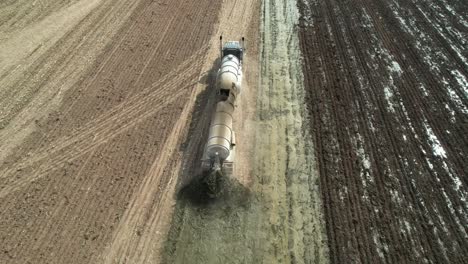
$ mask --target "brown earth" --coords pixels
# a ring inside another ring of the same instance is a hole
[[[204,83],[206,73],[202,71],[210,45],[221,4],[213,1],[128,1],[85,0],[74,3],[67,1],[8,1],[0,4],[1,58],[0,141],[0,263],[86,263],[109,262],[145,263],[157,261],[164,234],[170,219],[172,193],[176,175],[180,167],[180,146],[187,131],[187,123],[197,94]]]
[[[329,0],[325,1],[303,0],[299,4],[301,13],[300,30],[301,45],[304,56],[304,70],[311,124],[319,170],[331,263],[465,263],[468,255],[468,207],[466,199],[468,191],[468,168],[466,158],[468,151],[468,93],[467,36],[468,32],[467,1],[383,1],[347,1]]]

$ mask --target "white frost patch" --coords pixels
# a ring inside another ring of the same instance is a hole
[[[430,220],[431,225],[433,225],[433,232],[435,236],[437,239],[439,246],[441,249],[446,260],[448,260],[448,258],[446,254],[447,249],[440,238],[439,231],[439,230],[435,224],[434,226],[432,220]],[[447,226],[440,213],[436,207],[432,207],[435,212],[435,214],[438,218],[439,222],[442,227],[442,228],[445,233],[445,234],[449,234],[449,232]]]
[[[368,117],[368,123],[369,127],[373,133],[374,132],[376,131],[375,126],[374,126],[372,121],[370,117]]]
[[[414,137],[415,139],[419,139],[418,135],[417,134],[413,125],[412,124],[411,119],[410,119],[407,111],[402,101],[400,101],[399,104],[400,104],[400,108],[402,109],[404,116],[406,120],[406,122],[409,126],[411,131],[411,133]]]
[[[344,200],[348,194],[348,188],[345,186],[342,187],[344,188],[340,188],[339,191],[339,196],[341,201],[345,201]]]
[[[448,261],[449,261],[447,254],[447,249],[444,245],[439,236],[438,236],[436,231],[433,232],[436,234],[438,243],[441,250],[443,254],[445,259]],[[435,227],[434,228],[435,230]]]
[[[427,96],[429,95],[428,91],[425,86],[421,83],[420,82],[419,86],[423,92],[424,96],[428,97]]]
[[[460,189],[462,185],[462,183],[459,177],[455,175],[452,172],[445,161],[444,160],[442,165],[444,169],[452,180],[454,184],[454,190],[459,193],[459,195],[461,202],[463,202],[465,207],[468,211],[468,205],[466,201],[466,193],[460,192],[461,191]]]
[[[393,202],[399,206],[401,206],[403,202],[403,200],[397,191],[393,189],[390,190],[391,199]]]
[[[453,64],[453,60],[447,56],[447,51],[434,45],[434,40],[423,31],[411,10],[404,9],[400,7],[397,1],[393,1],[391,5],[393,13],[398,20],[402,29],[414,38],[415,47],[425,63],[429,68],[431,72],[436,78],[437,83],[447,89],[450,95],[460,109],[466,114],[468,114],[467,108],[453,90],[445,79],[441,78],[448,70],[456,81],[461,85],[465,95],[468,96],[468,87],[466,77],[462,75],[458,69]],[[464,50],[466,46],[466,35],[460,33],[455,29],[449,26],[451,22],[445,19],[443,15],[436,21],[431,20],[427,14],[418,6],[419,10],[428,22],[434,25],[434,29],[449,43],[451,48],[455,52],[466,67],[468,67],[468,62]],[[460,23],[467,23],[461,16],[457,16],[454,10],[447,6],[447,8],[457,19]],[[437,7],[434,11],[441,13],[446,10],[441,10]],[[421,87],[426,97],[428,94],[425,88]],[[449,35],[455,36],[458,41],[454,41]],[[451,32],[454,34],[447,33],[447,31]]]
[[[403,28],[404,28],[406,32],[411,32],[411,30],[408,25],[405,21],[399,14],[400,13],[395,13],[395,17],[399,20],[401,26],[403,26]]]
[[[372,34],[372,39],[373,49],[368,49],[371,50],[370,54],[372,65],[375,70],[379,70],[379,61],[383,60],[386,64],[386,70],[388,74],[388,81],[383,81],[384,85],[384,93],[388,108],[391,112],[395,113],[394,97],[398,98],[398,90],[395,84],[394,78],[400,78],[403,72],[403,71],[399,63],[397,62],[392,54],[390,54],[389,50],[384,47],[380,39],[374,34]],[[363,21],[362,25],[366,28],[368,28],[370,32],[376,32],[376,31],[372,23],[372,19],[371,18],[364,8],[362,10]]]
[[[451,123],[455,123],[456,121],[455,116],[455,112],[454,110],[450,108],[448,104],[445,104],[445,108],[449,111],[450,115],[450,121]],[[447,130],[446,132],[449,134],[451,133]]]
[[[371,164],[368,154],[365,151],[363,145],[364,145],[362,137],[360,134],[357,134],[357,139],[354,140],[354,145],[357,146],[353,149],[356,149],[356,154],[362,164],[362,166],[360,169],[360,177],[363,187],[363,194],[362,198],[363,200],[368,202],[369,200],[369,196],[367,191],[368,183],[373,183],[374,181],[370,174]]]
[[[434,169],[434,165],[430,162],[430,160],[426,158],[427,163],[430,169],[433,170]],[[436,178],[437,182],[440,182],[440,179],[438,178]],[[425,152],[424,154],[426,154]]]
[[[447,225],[444,220],[441,213],[440,214],[439,210],[435,207],[433,208],[436,214],[435,214],[438,218],[440,225],[441,225],[444,232],[445,233],[448,235],[449,235],[449,231]]]
[[[458,20],[458,22],[459,22],[464,25],[464,26],[468,28],[468,23],[465,19],[465,16],[458,14],[446,0],[441,0],[441,1],[444,5],[445,8],[450,12],[452,16]]]
[[[454,103],[464,114],[468,114],[468,109],[464,104],[460,97],[458,95],[453,89],[449,83],[444,77],[442,80],[442,82],[447,90],[450,98]]]
[[[442,146],[439,140],[435,134],[434,134],[432,129],[427,123],[427,121],[423,123],[426,130],[426,132],[429,138],[433,151],[434,154],[440,157],[445,158],[447,157],[445,149]]]
[[[464,75],[462,75],[460,71],[458,69],[456,70],[452,70],[451,73],[455,78],[460,86],[462,88],[465,95],[466,96],[468,96],[468,82]]]
[[[460,220],[456,214],[454,213],[456,212],[451,201],[445,191],[446,190],[442,190],[442,192],[447,203],[448,208],[458,227],[461,234],[466,238],[468,238],[468,234],[466,232],[464,225],[461,224]]]
[[[380,237],[377,231],[373,230],[373,241],[376,246],[376,250],[378,254],[381,259],[384,259],[384,251],[382,250],[388,250],[388,246],[380,240]]]
[[[384,89],[385,98],[387,102],[389,108],[391,112],[395,112],[395,109],[392,101],[393,99],[394,94],[393,93],[389,86],[385,86]]]
[[[402,73],[402,70],[398,62],[394,61],[392,61],[392,66],[391,64],[390,69],[392,73],[396,73],[399,77]]]
[[[455,43],[450,39],[450,37],[445,35],[443,29],[437,21],[433,21],[433,19],[429,18],[429,17],[418,5],[417,7],[418,9],[424,17],[428,23],[431,23],[437,31],[439,35],[443,37],[450,45],[451,48],[457,53],[458,57],[462,60],[466,67],[468,64],[467,60]]]
[[[455,186],[455,190],[458,191],[459,191],[461,186],[462,186],[462,184],[461,180],[457,177],[456,176],[454,180]]]
[[[403,222],[405,229],[409,236],[410,234],[411,236],[412,230],[412,229],[410,224],[406,219],[404,220],[403,221]]]
[[[442,167],[445,171],[453,183],[453,188],[457,193],[463,208],[460,209],[461,215],[465,215],[463,211],[468,209],[468,205],[466,197],[467,195],[465,191],[461,188],[463,184],[460,179],[460,178],[448,165],[446,159],[447,158],[445,149],[444,149],[428,124],[427,120],[424,120],[423,123],[431,145],[434,155],[439,156],[441,159]],[[444,195],[446,199],[449,208],[453,215],[456,209],[453,208],[451,201],[448,198],[444,191]],[[433,170],[434,166],[430,161],[428,157],[424,157],[430,169]],[[434,170],[433,173],[437,182],[440,182],[439,176],[437,174]],[[454,214],[454,217],[460,226],[459,220]],[[426,156],[425,150],[423,152],[425,156]]]
[[[432,128],[428,125],[428,121],[424,118],[423,123],[427,134],[434,154],[435,155],[441,158],[442,167],[445,171],[453,183],[453,188],[457,193],[461,203],[462,203],[461,207],[458,212],[464,219],[466,221],[467,216],[465,212],[468,210],[468,205],[466,197],[467,195],[465,191],[461,188],[463,184],[460,179],[458,175],[449,167],[446,160],[447,156],[445,149],[442,146],[437,136],[433,133]],[[468,237],[458,216],[455,214],[456,210],[453,205],[446,192],[442,188],[442,192],[445,198],[448,207],[455,221],[460,229],[462,234],[466,237]],[[428,157],[425,157],[426,161],[432,171],[434,166],[431,163]],[[435,181],[440,182],[438,172],[434,171],[432,172],[435,176]]]
[[[311,11],[315,9],[317,4],[316,3],[312,3],[308,1],[303,1],[302,3],[307,6],[301,10],[303,14],[303,17],[305,26],[310,27],[314,25],[314,17]],[[314,4],[313,8],[312,5],[312,4]]]

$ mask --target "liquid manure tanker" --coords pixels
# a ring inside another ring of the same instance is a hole
[[[220,40],[220,52],[221,60],[216,82],[217,96],[217,102],[214,114],[211,120],[207,142],[205,146],[202,162],[202,169],[206,176],[204,180],[211,195],[215,196],[220,190],[220,183],[224,176],[230,176],[233,171],[235,156],[235,147],[236,145],[235,134],[233,130],[233,116],[236,100],[241,91],[242,73],[242,66],[244,51],[244,38],[240,41],[229,41],[223,44],[221,35]]]

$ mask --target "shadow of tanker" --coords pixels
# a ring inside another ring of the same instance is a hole
[[[227,177],[218,171],[205,171],[192,178],[188,184],[181,188],[177,195],[178,200],[182,200],[189,203],[191,206],[202,207],[229,205],[235,207],[247,207],[251,197],[251,191],[232,177]]]

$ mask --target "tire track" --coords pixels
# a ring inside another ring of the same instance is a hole
[[[17,98],[21,95],[14,90],[19,88],[31,94],[24,100],[25,104],[20,109],[16,109],[15,116],[0,133],[0,140],[8,143],[2,146],[2,151],[0,155],[2,159],[16,146],[36,128],[35,121],[48,114],[61,100],[61,94],[67,91],[80,77],[80,70],[84,71],[90,68],[89,61],[94,59],[97,54],[109,42],[105,37],[112,37],[116,30],[132,11],[137,2],[123,1],[117,5],[107,2],[89,14],[72,30],[68,32],[52,47],[43,46],[41,54],[27,59],[31,63],[22,63],[22,67],[18,73],[12,73],[6,78],[2,79],[2,84],[9,88],[11,95],[2,98]],[[71,53],[66,50],[75,50],[77,53]],[[43,140],[35,142],[42,144]],[[115,12],[105,12],[110,10]],[[71,59],[75,63],[70,63]]]
[[[113,111],[108,115],[96,120],[82,131],[72,136],[67,137],[63,140],[53,143],[53,147],[40,152],[45,154],[31,155],[38,157],[33,159],[28,159],[26,162],[18,164],[16,168],[9,169],[0,173],[2,175],[8,175],[8,178],[14,178],[19,168],[24,168],[35,165],[45,159],[49,160],[45,166],[41,165],[33,177],[19,179],[9,183],[0,190],[0,197],[3,197],[15,190],[59,167],[64,163],[72,161],[81,155],[90,151],[95,147],[107,141],[113,137],[125,131],[161,109],[166,105],[171,103],[187,92],[187,90],[191,85],[184,85],[187,79],[175,77],[180,76],[177,72],[167,78],[174,77],[168,84],[162,86],[154,92],[144,95],[138,95],[128,100],[123,107]],[[185,73],[185,78],[195,77],[188,69],[179,73]],[[62,153],[68,148],[72,148],[70,152]],[[191,69],[197,69],[191,64]],[[152,108],[153,105],[157,105]]]
[[[178,67],[171,73],[160,79],[159,81],[137,93],[123,103],[115,107],[111,110],[107,112],[98,119],[93,120],[80,128],[76,134],[70,135],[59,139],[49,147],[40,150],[31,158],[24,159],[24,161],[17,163],[17,167],[22,168],[50,157],[50,154],[61,150],[66,147],[79,142],[83,144],[100,131],[102,134],[113,130],[108,128],[114,126],[117,120],[128,120],[125,122],[130,122],[137,119],[133,118],[150,103],[152,99],[162,99],[170,93],[177,85],[181,89],[185,88],[182,83],[184,80],[179,76],[186,71],[191,78],[195,67],[192,68],[197,56],[203,52],[201,49],[185,62]],[[10,169],[5,172],[11,172],[15,169]],[[9,173],[1,173],[5,177]],[[101,140],[97,142],[102,142],[102,138]]]
[[[185,105],[177,123],[174,126],[161,151],[162,154],[153,163],[148,174],[134,197],[130,203],[129,210],[127,211],[115,232],[108,252],[102,256],[106,263],[113,263],[116,261],[130,261],[133,263],[148,263],[150,259],[154,260],[159,254],[143,254],[146,252],[151,252],[147,247],[154,247],[148,242],[153,241],[154,229],[159,223],[152,221],[157,216],[159,216],[159,206],[152,206],[153,201],[158,200],[174,191],[175,183],[174,177],[175,173],[172,174],[168,182],[160,182],[164,179],[163,174],[167,169],[175,171],[178,171],[182,162],[178,157],[174,157],[175,151],[179,145],[182,138],[182,134],[187,124],[188,115],[193,107],[195,100],[191,100]],[[144,230],[150,228],[149,232],[145,232],[143,236],[134,236],[138,226],[144,226]],[[194,88],[188,98],[195,98],[199,90]],[[174,158],[177,161],[174,167],[168,168]],[[148,214],[152,214],[152,219],[146,220]]]
[[[114,56],[119,56],[119,54],[115,54],[116,51],[120,49],[121,45],[129,34],[132,33],[137,24],[138,20],[135,19],[126,31],[122,38],[120,38],[118,42],[114,47],[110,53],[104,57],[105,59],[103,63],[99,66],[90,81],[86,84],[82,90],[83,92],[79,94],[79,97],[74,100],[68,107],[67,105],[63,112],[65,117],[77,102],[79,102],[78,98],[85,94],[89,87],[95,82],[96,78],[106,67]],[[38,145],[43,145],[54,135],[59,131],[61,127],[59,122],[52,130],[52,132],[48,133],[38,141],[42,142]],[[102,20],[107,17],[111,15],[111,12],[106,12],[104,15]],[[111,10],[114,9],[117,5],[111,3]],[[100,23],[96,23],[95,31],[97,30]],[[143,15],[147,15],[148,11]]]

